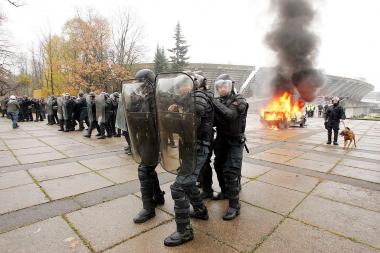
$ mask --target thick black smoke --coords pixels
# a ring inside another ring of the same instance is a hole
[[[296,88],[301,97],[306,101],[311,101],[315,99],[317,89],[323,84],[324,80],[323,75],[318,71],[314,69],[314,60],[318,53],[319,39],[317,35],[311,31],[311,27],[315,18],[316,13],[311,4],[311,0],[272,0],[271,5],[277,15],[272,31],[267,34],[266,38],[266,42],[272,50],[276,52],[278,59],[278,64],[276,68],[276,76],[272,82],[272,87],[275,95],[285,91],[294,92],[294,88]]]

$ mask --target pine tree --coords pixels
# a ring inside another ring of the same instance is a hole
[[[169,71],[168,70],[168,60],[165,53],[165,49],[162,47],[161,49],[158,44],[157,47],[154,59],[154,70],[156,74]]]
[[[180,23],[178,22],[175,29],[175,35],[174,33],[173,39],[175,39],[175,47],[167,50],[173,54],[170,58],[170,62],[172,63],[171,67],[172,71],[183,71],[184,69],[188,64],[187,59],[188,61],[189,57],[185,57],[188,51],[188,45],[186,45],[186,41],[183,34],[182,33],[182,29]]]

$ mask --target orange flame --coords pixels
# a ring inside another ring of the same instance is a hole
[[[266,107],[261,109],[261,119],[268,121],[280,121],[287,122],[291,121],[292,117],[297,114],[302,113],[302,109],[305,103],[301,100],[292,100],[292,94],[288,92],[284,92],[280,97],[274,97],[270,103]]]

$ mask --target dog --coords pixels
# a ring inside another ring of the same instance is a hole
[[[348,127],[344,127],[346,128],[342,131],[341,131],[340,135],[344,137],[344,148],[349,148],[353,140],[354,144],[354,145],[356,149],[356,141],[354,132]],[[347,144],[348,142],[348,146]]]

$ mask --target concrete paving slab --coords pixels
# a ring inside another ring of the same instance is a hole
[[[260,181],[291,189],[296,190],[303,192],[308,192],[312,190],[316,185],[319,181],[317,178],[310,177],[288,172],[273,169],[269,172],[264,175],[261,176],[257,179]]]
[[[352,151],[353,150],[349,151],[348,155],[358,157],[371,159],[376,160],[380,160],[380,155],[378,154],[369,153],[365,152],[355,151],[356,150]]]
[[[42,147],[46,147],[46,144],[36,139],[23,139],[19,140],[4,140],[11,150],[12,149],[22,149],[27,148]]]
[[[28,253],[32,252],[45,253],[75,253],[90,252],[83,244],[79,238],[63,219],[60,217],[57,217],[39,222],[32,225],[20,228],[4,234],[0,234],[0,245],[2,245],[2,252]]]
[[[377,163],[375,163],[363,161],[351,159],[344,159],[338,164],[340,165],[344,165],[352,167],[355,167],[363,169],[378,171],[380,172],[380,165]]]
[[[293,158],[295,157],[275,154],[274,154],[266,152],[262,152],[260,153],[254,154],[253,158],[254,157],[256,159],[263,160],[276,163],[284,163],[288,161]]]
[[[49,201],[41,191],[37,185],[33,184],[29,184],[21,186],[0,190],[0,214],[1,214],[32,206],[39,204],[44,203]]]
[[[268,153],[283,155],[294,157],[299,156],[305,153],[305,152],[300,151],[296,150],[289,149],[277,148],[273,148],[265,151]]]
[[[178,247],[172,248],[164,246],[163,242],[164,238],[176,230],[175,222],[170,222],[170,223],[162,225],[127,241],[105,252],[106,253],[119,253],[152,252],[165,252],[188,253],[196,252],[219,253],[230,253],[239,252],[232,248],[214,239],[203,232],[198,230],[194,230],[194,240]]]
[[[8,232],[12,230],[44,220],[50,218],[81,209],[79,205],[71,199],[62,199],[64,200],[59,200],[41,204],[26,208],[0,215],[0,233]]]
[[[318,161],[333,163],[339,162],[338,161],[342,158],[338,155],[330,156],[322,154],[308,153],[306,153],[302,155],[297,158],[304,159]]]
[[[363,180],[378,183],[380,183],[380,172],[356,168],[342,165],[338,165],[333,169],[332,173],[335,174],[344,176]]]
[[[38,138],[42,141],[52,146],[58,146],[70,144],[78,144],[79,142],[74,140],[70,138],[67,138],[71,135],[63,135],[66,133],[62,133],[62,135],[58,136],[50,137],[46,137]]]
[[[255,253],[281,253],[285,252],[298,253],[335,253],[339,252],[350,253],[375,253],[379,251],[362,244],[356,243],[348,239],[337,236],[333,234],[317,228],[303,224],[303,223],[290,219],[286,219],[272,235],[264,242],[262,246],[255,251]]]
[[[318,185],[312,193],[312,194],[335,200],[337,201],[354,205],[375,211],[380,212],[380,192],[350,185],[329,181],[325,181]]]
[[[96,154],[100,154],[105,152],[107,151],[103,148],[91,147],[87,147],[85,148],[75,149],[71,149],[63,151],[60,151],[64,154],[69,157],[76,157],[80,156]]]
[[[242,166],[242,170],[241,172],[242,176],[249,178],[256,178],[256,177],[265,173],[272,169],[272,168],[260,165],[253,164],[245,162],[243,162]]]
[[[85,166],[93,170],[98,170],[121,166],[126,165],[132,163],[130,162],[132,161],[121,158],[116,155],[114,156],[110,156],[99,158],[86,160],[80,161],[79,162]]]
[[[19,163],[16,158],[13,155],[11,156],[4,157],[0,159],[0,167],[4,167],[14,165],[20,164]]]
[[[306,195],[306,194],[299,192],[268,184],[257,181],[251,181],[243,186],[240,194],[241,200],[263,208],[268,209],[280,213],[284,215],[288,215],[302,200]]]
[[[327,172],[332,169],[335,165],[335,163],[332,163],[320,161],[307,160],[307,159],[296,158],[284,163],[287,165],[293,166],[306,169],[323,172]]]
[[[223,221],[222,217],[228,206],[228,201],[208,201],[207,206],[210,217],[208,221],[192,220],[193,226],[198,229],[219,240],[241,251],[247,252],[253,250],[260,241],[262,240],[278,225],[282,218],[280,215],[254,207],[244,203],[241,203],[241,212],[238,217],[231,221]]]
[[[308,144],[294,143],[287,143],[281,146],[282,149],[288,149],[292,150],[297,149],[302,151],[311,150],[317,147],[316,146],[316,145],[311,144],[307,145]]]
[[[64,177],[90,172],[92,171],[77,162],[72,162],[70,163],[65,163],[56,165],[40,167],[31,169],[29,169],[29,172],[34,176],[37,181],[41,181],[53,179],[61,177]]]
[[[23,164],[33,163],[45,161],[49,161],[58,159],[67,158],[64,155],[56,151],[53,152],[43,153],[38,154],[26,155],[19,156],[17,157],[19,161]]]
[[[138,173],[136,165],[132,164],[131,165],[115,167],[113,168],[103,170],[99,170],[98,173],[112,181],[116,183],[122,183],[138,179]]]
[[[70,221],[90,243],[93,248],[97,251],[101,251],[126,240],[131,237],[153,228],[171,219],[171,216],[161,211],[156,209],[156,217],[142,224],[133,224],[133,218],[140,210],[140,199],[134,196],[128,196],[87,208],[68,214],[67,216]]]
[[[315,151],[323,152],[333,154],[331,153],[335,154],[342,155],[346,153],[346,150],[345,150],[341,148],[337,148],[330,146],[319,146],[312,149]]]
[[[0,175],[0,190],[3,189],[16,186],[28,184],[33,183],[33,181],[26,171],[15,171],[17,172],[12,172],[1,174]]]
[[[332,201],[313,196],[308,196],[297,208],[291,215],[292,217],[316,226],[320,228],[326,229],[371,245],[380,249],[380,213]]]
[[[30,155],[44,153],[52,152],[56,151],[56,150],[48,146],[43,146],[45,147],[39,147],[23,149],[18,149],[13,151],[13,153],[17,156]]]
[[[113,183],[106,179],[94,173],[85,173],[83,174],[75,175],[67,177],[55,179],[50,180],[41,182],[40,184],[42,187],[52,199],[58,199],[79,194],[82,193],[106,187],[112,185]]]
[[[7,151],[8,149],[4,143],[0,142],[0,151]]]

